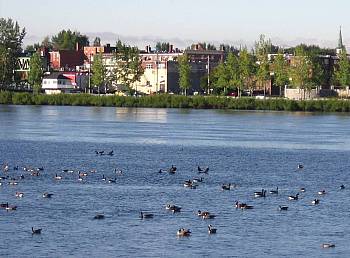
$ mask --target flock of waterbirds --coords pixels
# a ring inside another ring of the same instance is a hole
[[[20,182],[22,183],[27,176],[38,177],[44,172],[44,167],[34,167],[26,166],[20,167],[17,165],[11,168],[9,164],[5,162],[2,165],[0,181],[0,186],[7,183],[8,185],[15,186]],[[204,182],[204,174],[206,177],[209,173],[209,167],[202,168],[204,167],[197,166],[197,171],[199,176],[185,181],[183,184],[184,188],[196,189],[200,184]],[[85,181],[89,174],[98,172],[94,169],[93,169],[88,172],[90,173],[71,169],[63,169],[62,173],[78,174],[77,181]],[[106,178],[103,173],[101,180],[112,184],[117,182],[117,176],[122,176],[124,172],[120,169],[114,168],[114,177]],[[208,211],[204,211],[198,210],[197,216],[205,220],[209,219],[210,220],[215,219],[216,215]],[[233,206],[237,209],[245,210],[254,209],[254,206],[236,200]],[[12,205],[7,201],[5,202],[0,202],[0,208],[9,211],[16,211],[18,206]],[[165,209],[175,213],[181,212],[182,207],[174,204],[166,204]],[[192,233],[190,229],[180,228],[176,234],[179,237],[186,237],[191,236]],[[172,165],[167,169],[160,169],[157,173],[166,173],[174,175],[178,171],[176,166]],[[307,190],[302,186],[295,195],[289,195],[288,200],[293,201],[297,201],[302,193]],[[221,191],[229,191],[239,186],[231,183],[225,183],[220,186]],[[259,191],[254,192],[254,198],[267,198],[267,190],[263,188]],[[150,212],[140,211],[139,215],[140,219],[152,219],[155,215]],[[105,155],[112,156],[114,155],[113,151],[97,151],[96,149],[95,154],[100,156]],[[208,227],[208,233],[213,234],[217,233],[217,229],[211,224]],[[31,227],[31,232],[33,235],[41,233],[43,229]],[[53,179],[57,181],[64,180],[64,175],[56,173]],[[274,189],[269,190],[269,195],[279,195],[279,188],[277,187]],[[92,218],[97,220],[104,219],[106,216],[102,213],[98,213]],[[327,248],[331,248],[335,247],[335,243],[323,243],[320,247]],[[41,194],[43,198],[52,198],[54,193],[45,192]],[[320,199],[316,198],[310,201],[310,205],[320,205]],[[23,198],[25,193],[16,191],[14,195],[17,198]],[[284,205],[279,205],[278,208],[281,211],[288,211],[288,206]],[[316,193],[320,196],[323,196],[327,194],[326,190],[322,189]],[[305,167],[301,163],[297,167],[299,171]],[[19,171],[24,171],[18,176],[11,172]],[[346,188],[343,184],[339,186],[340,191]]]

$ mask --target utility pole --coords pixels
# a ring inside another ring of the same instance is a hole
[[[209,95],[210,91],[209,87],[210,89],[210,57],[208,54],[208,58],[207,62],[208,60],[207,67],[207,84],[208,88],[207,91],[207,95]]]
[[[159,59],[158,61],[159,58],[158,53],[157,51],[156,58],[156,94],[158,94],[158,67]]]
[[[89,78],[88,83],[88,92],[90,95],[91,91],[91,52],[89,55],[89,75],[88,80]]]

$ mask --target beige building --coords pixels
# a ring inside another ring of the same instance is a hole
[[[147,94],[152,94],[158,92],[168,92],[168,62],[173,61],[177,61],[178,56],[182,55],[184,53],[143,53],[139,55],[142,59],[142,65],[144,69],[144,73],[141,78],[141,80],[133,85],[134,89],[140,92]]]

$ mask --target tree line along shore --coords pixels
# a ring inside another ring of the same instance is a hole
[[[135,97],[131,96],[102,95],[80,94],[59,94],[55,95],[37,94],[18,92],[0,91],[0,104],[11,105],[45,105],[68,106],[95,106],[118,107],[132,107],[155,108],[178,108],[201,109],[216,109],[239,110],[259,110],[282,111],[296,111],[319,112],[350,112],[350,101],[346,99],[330,99],[308,100],[292,100],[280,98],[275,98],[259,99],[248,97],[236,98],[221,96],[189,96],[165,94]]]

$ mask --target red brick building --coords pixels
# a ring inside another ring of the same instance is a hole
[[[55,51],[49,52],[50,56],[50,68],[57,71],[58,70],[64,71],[71,70],[75,70],[77,66],[82,66],[86,57],[84,54],[83,50],[57,50],[59,51]]]

